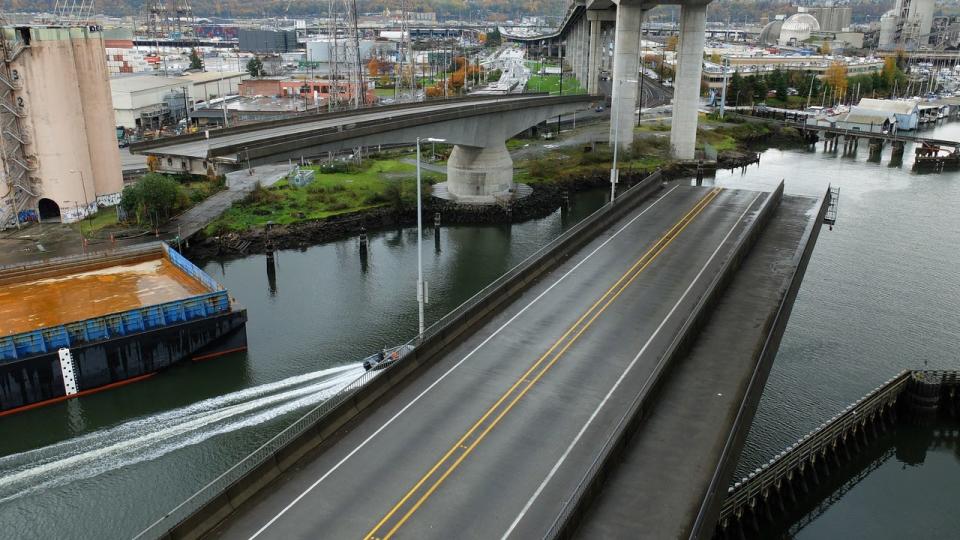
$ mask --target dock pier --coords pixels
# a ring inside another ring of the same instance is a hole
[[[798,440],[729,488],[714,534],[717,539],[763,537],[786,516],[811,498],[821,485],[836,480],[835,475],[900,422],[927,425],[939,415],[956,417],[960,411],[960,371],[908,371],[901,372]],[[873,460],[872,465],[857,473],[861,477],[884,461]]]

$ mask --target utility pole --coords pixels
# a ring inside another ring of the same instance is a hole
[[[721,120],[724,119],[725,111],[725,107],[727,96],[728,74],[730,62],[729,57],[725,57],[722,64],[723,74],[723,83],[719,115]]]

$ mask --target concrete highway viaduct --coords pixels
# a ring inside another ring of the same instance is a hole
[[[506,195],[513,186],[513,163],[505,144],[507,139],[546,120],[588,108],[597,98],[587,95],[554,96],[527,95],[504,97],[467,98],[379,107],[281,120],[137,143],[130,147],[133,152],[157,157],[160,172],[204,174],[211,165],[218,171],[318,156],[363,147],[403,143],[413,144],[418,138],[437,138],[454,145],[447,167],[447,192],[458,200],[477,203],[492,202],[497,195]]]
[[[679,5],[681,9],[679,25],[678,61],[674,85],[674,102],[671,131],[671,147],[674,158],[688,160],[694,158],[703,52],[706,38],[706,9],[711,0],[573,0],[561,24],[555,32],[539,36],[510,39],[523,42],[556,41],[557,56],[563,56],[579,80],[585,82],[588,93],[597,94],[600,90],[599,74],[602,68],[603,46],[610,43],[611,31],[613,40],[611,128],[610,139],[625,147],[632,142],[637,120],[635,114],[639,87],[641,26],[645,12],[659,5]]]

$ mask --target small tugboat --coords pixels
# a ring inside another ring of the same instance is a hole
[[[413,345],[407,344],[392,348],[385,348],[378,352],[365,358],[363,362],[363,366],[366,371],[377,370],[383,369],[387,367],[392,363],[404,357],[414,349]]]

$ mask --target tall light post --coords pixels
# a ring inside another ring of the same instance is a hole
[[[618,151],[619,121],[620,111],[618,106],[616,112],[611,105],[611,114],[614,115],[614,143],[612,167],[610,172],[611,192],[611,196],[610,200],[612,205],[615,198],[615,189],[618,182],[619,172],[617,166]],[[633,83],[637,83],[639,80],[627,79],[622,79],[617,82],[621,87],[624,82]],[[632,105],[630,114],[633,114]],[[622,92],[617,92],[618,95]]]
[[[433,143],[440,142],[445,142],[445,139],[435,138],[423,138],[417,137],[416,142],[416,187],[417,209],[417,260],[418,268],[417,291],[418,313],[419,329],[418,336],[422,337],[425,328],[424,319],[424,305],[426,301],[427,285],[423,278],[422,253],[422,208],[421,185],[421,152],[420,145],[421,141]]]

